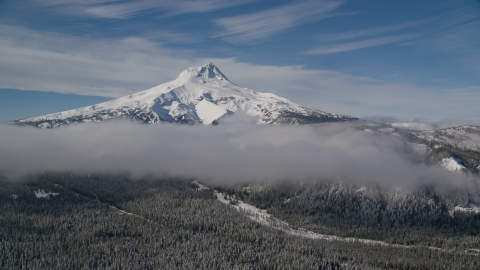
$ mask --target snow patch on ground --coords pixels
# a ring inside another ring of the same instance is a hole
[[[59,194],[60,193],[46,192],[42,189],[38,189],[37,191],[34,191],[34,193],[37,199],[38,198],[47,198],[47,199],[51,196],[58,196]]]
[[[118,208],[112,205],[109,205],[111,209],[112,209],[120,214],[122,214],[123,216],[123,214],[131,216],[140,218],[146,221],[150,221],[149,220],[142,216],[129,212],[126,211]],[[101,201],[100,203],[102,203]]]
[[[411,123],[405,122],[407,123],[391,123],[391,126],[394,127],[402,128],[412,130],[434,130],[434,127],[431,125],[423,123]]]
[[[289,228],[289,224],[276,218],[265,212],[267,211],[259,209],[252,205],[243,202],[239,200],[238,201],[233,198],[228,198],[226,195],[215,190],[214,193],[217,197],[217,200],[227,205],[229,205],[238,211],[246,215],[250,219],[259,223],[265,226],[271,227],[277,229],[284,230]]]
[[[227,113],[227,110],[213,103],[208,101],[204,99],[198,103],[195,107],[197,115],[202,121],[202,123],[206,125],[209,124],[223,116]]]
[[[368,189],[364,186],[363,186],[356,190],[357,194],[359,192],[363,192],[367,190]]]
[[[450,210],[449,211],[450,216],[453,217],[454,217],[455,213],[458,212],[465,213],[480,214],[480,207],[477,206],[473,204],[470,204],[469,207],[464,207],[456,206],[454,209]]]
[[[19,195],[17,194],[13,194],[9,197],[13,199],[18,199],[19,197]]]
[[[293,200],[298,198],[300,196],[294,196],[296,197],[289,198],[285,200],[284,201],[283,203],[285,204],[291,202]]]
[[[445,158],[440,161],[440,163],[443,167],[452,172],[461,172],[465,170],[466,168],[462,165],[459,162],[456,158],[451,157],[449,158]]]

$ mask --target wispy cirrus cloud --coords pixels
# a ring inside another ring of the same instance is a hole
[[[300,2],[262,11],[253,13],[218,19],[214,22],[224,30],[214,37],[220,37],[231,43],[238,44],[249,44],[258,42],[268,37],[274,36],[287,29],[303,24],[324,19],[329,17],[336,16],[332,12],[342,5],[344,1],[330,0],[318,0],[316,1],[309,0]]]
[[[384,45],[410,41],[418,35],[414,33],[413,34],[411,29],[424,23],[426,21],[415,21],[404,23],[377,27],[343,32],[339,33],[325,35],[319,35],[317,39],[322,44],[314,48],[306,51],[305,54],[316,55],[339,53]],[[406,29],[408,32],[404,33]]]
[[[377,35],[386,34],[390,34],[390,33],[412,28],[421,25],[426,21],[413,21],[415,22],[410,22],[393,25],[383,26],[365,29],[362,29],[333,34],[327,35],[319,35],[317,39],[326,41],[331,40],[331,41],[340,40],[346,40],[350,39],[363,38]]]
[[[149,12],[160,12],[161,14],[169,16],[181,14],[210,12],[245,4],[257,0],[234,0],[230,1],[216,0],[184,0],[180,1],[170,0],[125,0],[125,1],[111,0],[35,0],[34,5],[47,7],[54,11],[63,12],[70,14],[104,18],[117,19],[123,19]]]
[[[371,78],[355,76],[335,71],[308,69],[301,66],[273,66],[253,64],[241,62],[234,58],[208,58],[193,50],[169,49],[143,38],[136,37],[114,38],[84,38],[0,24],[0,88],[47,91],[113,97],[124,96],[175,79],[181,71],[191,66],[199,66],[211,60],[234,82],[241,86],[263,92],[272,92],[305,106],[326,111],[352,115],[360,117],[372,115],[392,115],[409,119],[423,117],[435,120],[444,118],[477,119],[480,112],[479,86],[457,89],[446,89],[429,88],[406,84],[382,82]]]
[[[173,79],[186,67],[191,66],[191,61],[187,59],[195,54],[192,51],[166,48],[145,38],[137,37],[111,38],[93,38],[81,37],[0,24],[0,53],[3,57],[0,63],[0,88],[10,88],[28,90],[37,90],[111,97],[117,97],[153,86],[165,81]]]
[[[476,74],[480,74],[480,52],[478,48],[480,48],[480,3],[477,1],[461,1],[457,2],[448,2],[446,8],[450,10],[438,18],[438,27],[439,31],[432,40],[434,46],[443,51],[447,51],[458,56],[455,59],[468,69],[473,70]]]
[[[321,46],[307,51],[304,53],[313,55],[328,54],[337,53],[355,50],[383,45],[395,43],[410,40],[417,36],[413,34],[405,34],[403,35],[399,35],[368,39],[364,40],[346,43]]]

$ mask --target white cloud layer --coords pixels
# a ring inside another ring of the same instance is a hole
[[[400,187],[408,189],[429,183],[461,183],[463,175],[450,173],[439,166],[429,167],[413,161],[418,158],[416,152],[401,140],[394,137],[356,130],[344,124],[334,124],[320,127],[241,124],[222,124],[218,126],[192,126],[168,124],[148,125],[114,121],[100,124],[79,124],[51,130],[5,125],[0,125],[0,173],[11,177],[47,171],[70,171],[80,173],[129,173],[140,177],[146,175],[199,178],[205,181],[221,183],[239,183],[259,180],[264,181],[289,180],[301,181],[310,180],[324,180],[338,177],[353,182],[376,182],[382,185]]]

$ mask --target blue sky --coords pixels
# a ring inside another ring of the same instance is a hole
[[[379,116],[393,116],[404,120],[421,119],[433,121],[443,119],[478,120],[480,113],[480,10],[480,1],[454,0],[447,1],[321,0],[292,1],[240,0],[186,0],[182,1],[164,0],[35,0],[25,1],[1,0],[0,5],[0,120],[31,116],[84,106],[149,88],[175,78],[184,69],[212,61],[236,84],[263,92],[271,92],[312,108],[362,117]]]

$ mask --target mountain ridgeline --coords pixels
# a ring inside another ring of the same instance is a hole
[[[192,67],[185,70],[174,80],[141,92],[106,102],[86,107],[47,115],[12,121],[18,124],[32,125],[42,128],[53,128],[70,123],[85,122],[100,122],[111,119],[120,118],[125,118],[149,124],[166,123],[199,124],[216,124],[217,120],[227,115],[238,113],[243,113],[257,118],[258,123],[301,124],[311,124],[329,122],[340,122],[357,120],[357,118],[338,114],[325,112],[307,108],[273,94],[256,92],[246,88],[242,88],[233,83],[211,62],[199,67]]]

